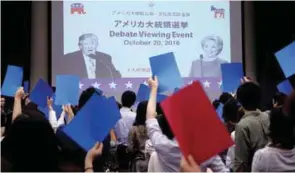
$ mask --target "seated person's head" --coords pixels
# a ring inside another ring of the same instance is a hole
[[[44,115],[39,112],[35,111],[30,111],[20,115],[15,119],[10,128],[7,132],[6,136],[2,142],[2,146],[5,150],[6,156],[4,156],[12,165],[13,171],[22,172],[30,171],[47,172],[54,171],[58,171],[58,143],[53,130],[49,122],[44,117]]]
[[[284,111],[282,107],[276,107],[271,110],[270,117],[269,136],[273,146],[278,147],[285,149],[291,149],[293,148],[295,144],[294,130],[295,124],[294,126],[294,121],[291,120],[292,117],[289,115],[284,113]]]
[[[136,116],[135,121],[133,125],[136,126],[142,125],[145,126],[146,119],[147,105],[148,102],[146,101],[142,101],[144,102],[140,102],[137,107],[136,114]]]
[[[260,106],[261,99],[262,95],[260,86],[252,82],[247,82],[241,85],[240,85],[237,91],[237,98],[238,102],[242,105],[243,109],[247,111],[253,111],[257,110]]]
[[[91,97],[95,92],[97,95],[102,95],[93,87],[89,87],[91,88],[88,88],[82,92],[81,96],[80,94],[79,103],[78,103],[79,105],[79,109],[81,109]]]
[[[213,107],[216,109],[219,107],[220,103],[220,101],[216,99],[212,102]]]
[[[284,103],[287,97],[287,95],[281,92],[277,92],[273,98],[273,107],[276,107],[284,105]]]
[[[223,104],[224,104],[229,100],[233,98],[233,97],[230,93],[224,92],[220,95],[219,100],[219,102]]]
[[[225,122],[227,123],[234,124],[238,123],[241,117],[240,118],[239,110],[240,106],[239,106],[237,101],[235,99],[231,99],[224,105],[223,109],[223,113],[222,116]]]
[[[123,107],[131,108],[134,103],[135,103],[136,99],[136,94],[132,91],[126,91],[122,94],[121,101]]]

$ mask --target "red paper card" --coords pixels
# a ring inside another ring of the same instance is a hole
[[[218,117],[216,112],[203,89],[202,85],[198,82],[194,82],[194,83],[180,90],[176,93],[169,97],[161,103],[162,108],[166,116],[174,134],[180,146],[180,148],[184,156],[191,154],[194,158],[196,162],[201,163],[216,155],[222,151],[228,148],[234,144],[230,136],[225,127]]]

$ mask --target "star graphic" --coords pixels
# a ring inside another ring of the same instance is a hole
[[[218,82],[219,88],[220,88],[222,84],[222,81],[220,81]]]
[[[100,85],[102,85],[96,82],[92,84],[93,87],[99,89],[100,89]]]
[[[84,85],[85,84],[79,83],[79,88],[82,89],[82,88]]]
[[[132,88],[132,84],[129,80],[128,83],[125,83],[126,87],[126,89],[131,88]]]
[[[118,85],[112,81],[110,84],[109,82],[110,88],[116,89],[116,85]]]
[[[191,85],[193,82],[193,80],[192,80],[188,82],[188,85]]]
[[[207,81],[203,82],[203,84],[205,88],[209,88],[211,83],[206,80]]]

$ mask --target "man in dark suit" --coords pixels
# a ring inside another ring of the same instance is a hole
[[[91,79],[100,78],[121,78],[121,74],[113,65],[111,56],[105,53],[100,52],[96,50],[98,46],[98,39],[96,35],[90,33],[88,34],[84,34],[79,37],[79,41],[78,45],[80,50],[64,55],[63,59],[64,65],[61,70],[60,74],[72,74],[80,76],[80,78],[87,78]]]

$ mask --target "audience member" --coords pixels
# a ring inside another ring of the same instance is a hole
[[[119,168],[122,170],[128,170],[129,166],[130,156],[131,158],[130,153],[127,152],[128,138],[129,131],[130,131],[133,125],[136,115],[136,113],[131,110],[131,108],[134,104],[136,100],[136,94],[132,91],[125,91],[122,95],[121,99],[122,107],[120,110],[121,115],[121,119],[116,123],[115,128],[115,133],[117,137],[118,142],[117,151],[117,155],[119,164]]]
[[[36,111],[32,111],[28,114],[29,113],[22,113],[21,100],[25,94],[22,87],[17,90],[15,97],[13,113],[13,121],[11,126],[2,142],[2,147],[1,145],[3,159],[5,159],[9,165],[10,170],[4,168],[2,169],[6,171],[27,172],[54,172],[59,171],[58,160],[58,144],[54,132],[49,123],[42,114]]]
[[[269,131],[270,143],[264,148],[257,151],[254,156],[252,166],[252,172],[291,172],[295,171],[295,142],[293,132],[295,126],[291,119],[291,115],[286,115],[281,107],[276,107],[271,111],[270,116],[270,122]]]
[[[87,152],[87,154],[85,158],[85,169],[84,167],[85,172],[94,172],[93,163],[96,157],[101,155],[102,153],[103,148],[103,144],[98,142]]]
[[[153,152],[150,159],[148,168],[148,172],[154,171],[155,172],[180,172],[181,153],[177,142],[166,118],[164,112],[162,116],[159,116],[159,123],[155,117],[157,116],[156,109],[156,101],[158,85],[158,81],[156,75],[154,80],[150,78],[149,81],[149,86],[151,87],[150,96],[148,104],[146,119],[146,125],[149,138],[151,142],[155,149],[155,152]],[[227,172],[229,171],[225,166],[219,156],[214,156],[206,161],[200,165],[201,171],[205,172],[208,167],[215,172]]]
[[[132,128],[129,133],[128,146],[129,151],[132,155],[130,166],[130,170],[128,171],[135,172],[147,172],[148,163],[149,159],[149,155],[145,153],[145,146],[146,142],[148,139],[146,127],[145,123],[146,119],[147,103],[147,101],[143,101],[138,104],[137,108],[135,121]]]
[[[236,124],[240,121],[240,117],[241,118],[239,114],[240,106],[239,106],[237,101],[233,98],[226,102],[223,108],[223,112],[222,116],[224,120],[224,122],[227,128],[229,133],[230,133],[233,140],[234,140],[235,128]],[[225,152],[220,153],[223,160],[228,168],[232,169],[232,162],[234,159],[234,145],[227,150],[223,151]]]
[[[62,159],[68,161],[77,167],[76,170],[80,172],[83,171],[84,167],[84,159],[86,156],[86,152],[80,147],[72,140],[62,131],[62,128],[59,128],[56,133],[57,136],[59,140],[59,144],[62,149]],[[101,156],[95,158],[93,164],[95,173],[96,172],[101,172],[105,171],[105,167],[108,157],[110,153],[110,135],[108,135],[102,142],[104,147],[103,148]],[[100,93],[96,91],[96,89],[92,87],[90,87],[82,92],[79,99],[78,111],[84,106],[94,93],[100,95]]]
[[[233,97],[230,93],[224,92],[220,95],[219,100],[219,102],[224,105],[227,101],[233,98]]]
[[[245,82],[238,88],[237,93],[237,99],[241,105],[245,113],[245,114],[238,123],[235,128],[235,158],[233,162],[233,171],[237,172],[242,171],[250,172],[251,168],[252,160],[255,152],[260,149],[266,146],[268,142],[268,136],[267,138],[269,122],[268,116],[266,113],[262,113],[258,108],[260,107],[261,95],[261,88],[256,84],[252,82]]]

